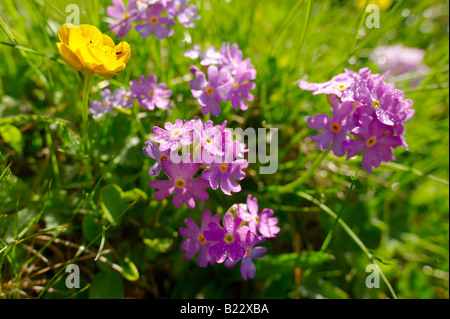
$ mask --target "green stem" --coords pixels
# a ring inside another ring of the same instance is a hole
[[[90,141],[88,131],[88,110],[89,94],[91,86],[92,79],[92,75],[85,75],[84,81],[82,109],[83,123],[82,139],[83,143],[83,153],[88,157],[84,160],[84,164],[87,178],[90,183],[92,182],[92,177],[90,161]]]
[[[312,176],[317,168],[318,168],[328,154],[330,150],[330,148],[325,151],[321,152],[317,157],[312,165],[301,177],[294,181],[279,188],[277,189],[278,193],[286,193],[290,191],[291,190],[293,190],[298,186],[302,184]]]

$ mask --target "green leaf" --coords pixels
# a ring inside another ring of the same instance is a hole
[[[173,242],[173,238],[158,238],[152,239],[148,238],[144,238],[144,244],[146,244],[150,249],[155,251],[159,253],[164,253],[168,251],[171,246]]]
[[[124,198],[128,201],[134,201],[140,198],[141,196],[145,201],[148,197],[148,196],[145,192],[138,188],[134,188],[134,189],[127,191],[123,194]]]
[[[123,269],[121,273],[124,278],[130,281],[137,281],[139,278],[139,272],[135,264],[127,257],[126,257],[123,262],[120,263],[120,265]]]
[[[315,252],[304,252],[299,254],[297,253],[291,253],[283,254],[276,256],[267,255],[264,258],[255,260],[257,266],[258,271],[264,272],[266,271],[271,272],[275,269],[281,273],[294,271],[295,268],[309,268],[314,267],[327,262],[331,260],[331,255],[325,253]]]
[[[124,291],[122,278],[117,272],[110,270],[101,270],[95,277],[89,290],[89,299],[120,299],[124,298]]]
[[[64,145],[60,146],[58,150],[65,155],[79,159],[84,159],[88,157],[82,153],[82,145],[80,136],[77,134],[67,126],[61,123],[56,123]]]
[[[82,225],[83,232],[85,236],[89,241],[93,241],[102,231],[102,227],[98,218],[96,218],[90,215],[86,215],[83,220]],[[100,236],[94,243],[99,244],[101,239],[100,240]]]
[[[0,135],[4,140],[4,141],[12,147],[17,153],[22,154],[23,152],[24,143],[22,133],[18,128],[12,125],[7,124],[5,125],[1,125],[0,128]]]
[[[120,217],[123,212],[127,209],[127,202],[124,196],[123,190],[117,185],[113,184],[114,185],[108,185],[103,188],[101,192],[101,207],[105,217],[109,222],[116,225],[120,224]]]

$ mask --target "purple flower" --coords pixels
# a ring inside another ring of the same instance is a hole
[[[236,72],[234,79],[234,89],[232,92],[231,99],[232,107],[236,110],[238,106],[242,110],[247,110],[248,106],[245,102],[245,100],[250,101],[254,101],[254,96],[248,92],[252,90],[256,87],[255,83],[250,81],[256,79],[256,71],[251,64],[247,61],[243,61],[238,64]]]
[[[206,189],[209,188],[209,183],[202,178],[192,178],[200,168],[201,164],[197,163],[186,163],[182,161],[179,163],[174,163],[167,159],[162,159],[161,164],[162,170],[167,174],[170,180],[162,180],[152,181],[149,185],[150,187],[158,189],[155,194],[155,199],[161,200],[166,198],[174,192],[174,195],[172,201],[174,206],[179,209],[184,203],[191,209],[195,208],[195,200],[200,201],[205,201],[210,197]]]
[[[354,97],[355,102],[359,103],[361,105],[357,109],[358,114],[361,116],[375,116],[381,123],[391,126],[405,121],[411,117],[414,113],[414,111],[409,109],[413,104],[411,100],[404,100],[404,95],[402,91],[395,89],[395,85],[391,83],[385,83],[384,81],[387,76],[388,75],[370,74],[370,69],[366,68],[360,70],[359,74],[361,75],[356,84],[357,88]]]
[[[136,15],[137,11],[136,6],[136,0],[130,0],[127,10],[121,0],[112,0],[113,6],[107,6],[107,12],[108,16],[117,19],[109,25],[110,30],[116,33],[116,37],[123,37],[127,35],[130,30],[131,30],[132,26],[131,22],[136,20]]]
[[[370,56],[370,60],[377,64],[380,70],[384,72],[389,72],[390,75],[395,76],[408,73],[418,68],[421,64],[425,56],[425,50],[414,48],[409,48],[399,44],[398,45],[386,46],[377,46]]]
[[[222,112],[218,102],[226,102],[230,100],[232,91],[234,87],[234,82],[230,73],[225,70],[219,70],[216,66],[212,65],[208,69],[208,80],[203,72],[199,71],[195,71],[195,79],[190,82],[190,87],[191,87],[193,96],[197,99],[202,107],[202,113],[206,114],[210,113],[214,116],[218,116]]]
[[[230,43],[223,43],[223,44],[220,51],[223,57],[223,60],[221,64],[221,69],[225,69],[229,71],[232,75],[235,75],[239,65],[243,60],[243,53],[239,48],[237,44],[233,44],[230,49]],[[251,65],[249,59],[245,60]]]
[[[266,253],[267,249],[264,247],[253,247],[256,245],[261,243],[264,239],[261,240],[257,238],[250,232],[248,232],[245,239],[244,243],[244,247],[246,250],[246,255],[242,258],[241,263],[240,271],[242,276],[244,280],[247,280],[247,277],[254,278],[256,274],[256,268],[253,262],[253,258],[254,259],[264,258],[264,254]],[[231,262],[229,259],[225,261],[225,266],[229,268],[233,267],[237,262]]]
[[[213,243],[209,250],[209,254],[216,257],[217,263],[223,263],[227,258],[232,262],[236,262],[245,256],[246,252],[244,245],[245,239],[249,229],[246,225],[239,228],[242,221],[242,219],[238,217],[234,218],[231,212],[229,212],[224,215],[223,222],[224,228],[220,227],[217,223],[208,223],[210,230],[204,231],[204,235],[207,240]]]
[[[113,94],[111,100],[112,103],[114,108],[118,108],[120,107],[125,108],[129,108],[133,106],[135,97],[137,96],[133,93],[134,92],[128,91],[123,87],[119,87]]]
[[[191,59],[195,60],[203,57],[204,55],[202,48],[198,45],[194,45],[192,48],[184,52],[183,51],[183,55]]]
[[[267,238],[274,238],[279,233],[280,229],[277,225],[279,219],[272,217],[274,213],[272,209],[264,208],[259,215],[258,212],[258,202],[257,198],[254,198],[249,194],[247,198],[247,206],[242,205],[238,205],[238,216],[243,220],[247,222],[251,232],[256,236],[258,230],[261,235]]]
[[[203,163],[210,163],[214,160],[214,156],[222,156],[224,153],[223,145],[222,143],[223,131],[218,127],[213,125],[212,121],[208,121],[205,125],[199,119],[193,122],[193,139],[198,140],[202,147],[201,151],[202,155],[202,159]]]
[[[136,31],[140,33],[141,36],[145,38],[148,37],[154,32],[155,37],[161,40],[174,34],[174,30],[164,27],[164,25],[170,26],[174,26],[176,23],[172,19],[165,17],[160,16],[164,10],[164,5],[158,3],[148,8],[143,14],[139,17],[147,23],[141,24],[135,26]]]
[[[199,228],[195,222],[195,221],[188,217],[185,221],[186,227],[179,227],[179,233],[181,237],[188,238],[180,245],[180,249],[186,252],[182,257],[186,260],[191,259],[199,250],[199,254],[197,260],[198,265],[203,268],[206,268],[209,262],[212,266],[215,262],[215,258],[209,255],[208,251],[211,245],[211,243],[206,240],[204,233],[205,231],[210,230],[208,225],[211,223],[220,223],[220,216],[216,214],[217,215],[212,216],[210,210],[206,210],[203,214],[201,220],[201,227]]]
[[[333,104],[333,118],[331,118],[326,114],[319,114],[312,117],[308,118],[307,123],[310,128],[314,130],[324,130],[324,131],[315,136],[311,136],[310,139],[314,142],[318,143],[316,147],[323,150],[328,149],[332,143],[332,150],[336,156],[341,157],[346,154],[342,148],[342,144],[344,140],[348,139],[347,134],[356,126],[356,121],[353,113],[351,114],[353,110],[353,103],[348,101],[341,104],[335,97],[332,98]]]
[[[355,72],[345,69],[345,73],[338,75],[334,77],[329,81],[322,83],[309,83],[306,81],[300,81],[299,87],[304,90],[311,91],[313,95],[322,94],[330,95],[334,95],[338,97],[342,101],[353,101],[353,96],[355,89],[355,84],[356,80],[359,75]]]
[[[111,113],[113,109],[113,104],[111,101],[111,93],[110,89],[105,89],[100,93],[101,97],[101,101],[93,101],[91,102],[89,110],[92,115],[93,113],[93,119],[97,119],[101,118],[104,114],[109,113]]]
[[[393,127],[385,125],[376,119],[365,115],[364,117],[360,118],[359,125],[352,130],[351,134],[357,137],[359,139],[349,139],[344,141],[342,147],[346,151],[348,151],[347,160],[363,151],[364,151],[362,158],[362,165],[365,170],[372,172],[372,167],[378,168],[382,161],[385,162],[396,160],[393,154],[393,148],[403,145],[404,142],[400,136],[393,136]]]
[[[135,80],[132,81],[131,88],[131,92],[137,96],[139,104],[145,108],[151,111],[155,109],[155,106],[160,109],[165,110],[172,105],[172,101],[168,100],[172,95],[172,91],[167,89],[167,85],[164,83],[157,84],[157,77],[153,75],[149,75],[148,79],[143,76],[140,76],[139,83]]]
[[[201,60],[200,65],[205,66],[214,65],[218,65],[222,63],[224,59],[224,58],[221,52],[216,50],[214,46],[209,46],[206,50],[202,57],[202,62]]]
[[[159,149],[162,151],[170,150],[172,152],[178,149],[181,143],[183,145],[190,145],[192,142],[192,135],[193,123],[190,121],[186,123],[179,119],[177,119],[174,124],[169,123],[171,122],[166,122],[164,126],[166,130],[160,128],[156,126],[152,128],[152,132],[157,136],[151,138],[154,142],[160,143]]]
[[[158,176],[161,170],[161,163],[162,161],[170,158],[170,153],[168,150],[161,152],[158,147],[155,143],[148,141],[145,143],[148,147],[144,147],[142,150],[147,156],[151,158],[156,160],[155,164],[149,169],[149,175],[150,177],[154,177]]]
[[[198,20],[201,18],[197,14],[197,7],[194,5],[186,6],[190,0],[174,0],[167,3],[166,9],[168,14],[170,18],[178,17],[179,22],[186,28],[193,28],[196,26],[192,20]]]

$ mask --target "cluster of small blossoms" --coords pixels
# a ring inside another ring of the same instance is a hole
[[[169,122],[164,124],[164,129],[156,126],[151,130],[155,134],[142,150],[145,154],[156,161],[149,171],[150,177],[155,177],[159,175],[161,170],[168,176],[170,180],[160,180],[152,181],[149,186],[156,189],[155,198],[161,200],[174,193],[172,201],[174,206],[180,208],[184,203],[192,210],[195,206],[195,201],[205,201],[210,197],[206,189],[211,188],[216,190],[220,187],[224,194],[230,195],[241,191],[241,187],[236,181],[243,180],[246,175],[242,170],[248,167],[248,163],[244,158],[244,153],[248,151],[245,144],[232,140],[232,132],[226,129],[227,122],[215,126],[212,121],[203,122],[199,119],[184,121],[179,119],[173,124]],[[201,177],[194,178],[202,166],[206,167],[202,172]]]
[[[107,113],[111,113],[114,108],[129,108],[133,106],[135,100],[137,100],[140,105],[148,110],[153,111],[156,107],[160,109],[165,110],[174,103],[169,99],[172,95],[172,91],[167,89],[167,85],[164,83],[157,83],[157,76],[151,75],[147,77],[143,76],[140,77],[139,82],[133,79],[130,83],[130,89],[128,90],[123,87],[121,87],[112,93],[110,89],[104,89],[101,93],[101,101],[92,101],[89,110],[93,115],[93,119],[98,119]]]
[[[113,6],[107,7],[107,15],[115,20],[109,24],[110,30],[116,33],[116,37],[125,37],[132,28],[132,22],[143,22],[136,25],[135,29],[142,37],[147,38],[153,33],[155,37],[161,40],[174,34],[174,30],[169,28],[176,25],[176,20],[186,28],[191,28],[195,27],[193,20],[199,20],[200,17],[197,14],[197,6],[189,4],[190,0],[128,0],[128,7],[125,6],[122,0],[112,0]]]
[[[315,94],[325,94],[331,98],[333,115],[321,114],[308,118],[307,123],[312,130],[324,130],[317,135],[309,138],[318,145],[315,147],[324,150],[331,146],[333,152],[336,156],[343,157],[347,151],[347,160],[363,152],[362,161],[362,167],[371,173],[373,168],[379,167],[381,163],[395,160],[393,149],[403,145],[407,150],[407,146],[404,136],[404,122],[413,116],[412,101],[404,98],[404,94],[401,90],[395,89],[394,83],[386,83],[385,80],[388,75],[372,74],[369,68],[365,68],[357,72],[347,70],[342,74],[336,76],[326,83],[309,83],[301,80],[300,88],[311,91]]]
[[[200,228],[190,217],[185,220],[186,227],[179,228],[179,235],[187,239],[180,246],[181,250],[185,251],[183,258],[187,260],[192,258],[198,253],[197,262],[200,267],[205,268],[210,264],[223,263],[226,267],[231,268],[241,261],[240,271],[244,281],[248,278],[254,278],[256,274],[256,269],[253,259],[263,258],[267,248],[260,246],[267,238],[275,238],[281,229],[277,226],[279,219],[272,217],[274,213],[272,209],[266,208],[259,213],[258,201],[250,195],[248,195],[246,204],[236,204],[223,216],[223,226],[220,225],[221,221],[221,217],[217,214],[213,216],[208,209],[202,215]]]
[[[190,50],[183,52],[185,56],[195,60],[201,58],[200,65],[206,68],[207,77],[204,72],[193,65],[190,69],[193,74],[195,79],[190,82],[190,87],[194,96],[202,107],[202,113],[205,114],[211,113],[213,116],[217,116],[221,113],[220,102],[227,102],[231,101],[231,105],[235,109],[247,110],[248,107],[247,102],[254,101],[254,96],[249,92],[255,88],[255,83],[251,81],[256,80],[256,70],[251,63],[249,58],[243,59],[243,53],[236,44],[223,43],[219,52],[213,47],[207,48],[205,52],[197,45]]]

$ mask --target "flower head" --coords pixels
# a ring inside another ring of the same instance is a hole
[[[101,101],[95,101],[95,100],[91,102],[89,110],[92,115],[93,113],[93,118],[96,119],[103,117],[103,115],[107,113],[111,113],[113,109],[113,104],[110,89],[106,89],[101,92]]]
[[[164,6],[160,3],[157,3],[149,8],[141,14],[141,19],[146,23],[136,25],[135,30],[139,32],[142,37],[147,38],[153,33],[155,37],[161,40],[174,34],[174,30],[164,27],[167,26],[173,26],[177,23],[171,19],[167,17],[162,17],[161,15],[164,10]]]
[[[219,70],[216,66],[212,65],[208,67],[208,80],[202,71],[195,71],[195,79],[190,82],[190,86],[192,90],[193,95],[199,102],[202,107],[202,113],[205,114],[211,113],[214,117],[220,115],[221,110],[219,102],[225,102],[230,100],[232,91],[234,87],[234,82],[230,73],[225,70]]]
[[[208,199],[209,195],[206,189],[209,188],[209,183],[202,178],[192,178],[200,168],[201,164],[193,163],[186,163],[182,161],[175,163],[168,159],[163,159],[161,162],[162,169],[170,179],[153,181],[149,185],[150,187],[158,189],[155,195],[155,199],[161,200],[174,193],[172,201],[174,206],[179,209],[184,203],[191,209],[195,208],[195,200],[204,201]]]
[[[185,123],[181,120],[177,119],[174,124],[166,122],[164,126],[165,130],[156,126],[152,128],[152,132],[156,135],[150,139],[160,144],[159,149],[162,151],[170,150],[172,152],[177,150],[180,145],[190,145],[192,142],[192,135],[193,125],[190,121]]]
[[[194,5],[188,5],[189,0],[173,0],[167,2],[166,9],[168,14],[171,18],[178,17],[178,21],[186,28],[192,28],[196,26],[192,20],[198,20],[201,18],[197,14],[197,7]]]
[[[160,151],[159,147],[154,143],[149,141],[148,141],[144,144],[148,145],[141,150],[149,157],[156,160],[155,164],[149,169],[149,176],[151,177],[155,177],[159,175],[161,170],[161,162],[166,159],[170,158],[170,151],[168,150],[164,151]]]
[[[107,15],[115,19],[116,20],[108,25],[111,31],[116,33],[116,37],[122,37],[126,36],[132,27],[132,21],[136,20],[137,13],[138,11],[136,2],[138,0],[130,0],[129,3],[128,8],[125,8],[122,0],[112,0],[113,6],[107,6]]]
[[[238,206],[238,216],[248,223],[251,232],[255,235],[257,234],[257,230],[264,238],[274,238],[279,233],[280,229],[277,225],[279,220],[273,216],[275,212],[271,209],[265,208],[258,214],[259,207],[257,198],[254,198],[249,194],[247,198],[247,203],[246,208],[243,204]]]
[[[167,89],[167,85],[164,83],[157,84],[157,76],[151,75],[147,78],[141,76],[138,83],[135,79],[132,82],[130,90],[138,97],[138,101],[140,105],[147,109],[151,111],[155,109],[155,106],[160,109],[165,110],[172,105],[172,101],[168,100],[172,95],[172,91]]]
[[[101,33],[97,28],[91,25],[82,24],[78,27],[70,24],[63,24],[58,31],[58,36],[61,42],[56,43],[63,58],[69,66],[78,71],[81,71],[86,74],[98,74],[105,77],[110,77],[116,74],[125,68],[130,56],[131,52],[129,44],[124,42],[115,45],[113,40],[106,35]]]
[[[179,232],[180,236],[187,238],[181,245],[180,248],[186,252],[183,256],[184,259],[191,259],[198,252],[199,252],[197,260],[198,265],[203,268],[207,267],[208,263],[212,265],[215,263],[215,258],[208,253],[211,243],[205,237],[205,231],[211,230],[208,225],[211,223],[219,224],[221,219],[219,215],[212,215],[210,210],[206,210],[202,215],[200,229],[193,219],[189,218],[185,220],[186,227],[180,227]]]
[[[119,87],[112,95],[111,102],[112,100],[113,107],[118,108],[120,107],[125,108],[129,108],[133,106],[136,95],[132,92],[127,90],[123,87]]]
[[[256,79],[256,71],[251,64],[247,61],[243,61],[238,64],[235,75],[234,80],[234,90],[232,91],[231,100],[232,106],[235,110],[239,107],[242,110],[247,110],[248,106],[245,101],[254,101],[254,96],[249,92],[256,87],[255,83],[250,81]]]

